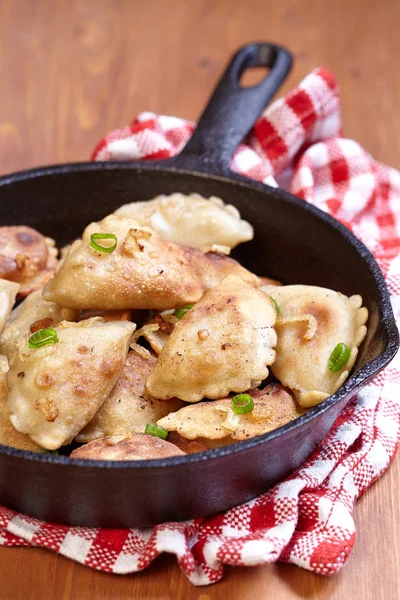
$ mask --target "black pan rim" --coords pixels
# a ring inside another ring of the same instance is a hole
[[[252,180],[227,170],[224,174],[216,174],[212,171],[205,173],[183,169],[168,167],[168,160],[155,162],[125,161],[79,162],[46,166],[3,175],[0,179],[0,188],[9,184],[34,178],[73,172],[113,170],[156,171],[160,176],[164,173],[170,175],[174,173],[187,176],[213,179],[219,182],[223,181],[229,184],[235,183],[240,186],[264,192],[312,214],[338,231],[356,250],[368,265],[379,291],[380,303],[381,326],[385,335],[386,343],[384,351],[372,361],[367,363],[356,373],[351,375],[336,393],[295,420],[266,434],[230,445],[198,453],[164,459],[133,461],[105,461],[74,459],[60,455],[44,454],[21,450],[0,444],[0,454],[35,462],[46,462],[66,467],[105,469],[134,469],[141,470],[177,467],[205,461],[220,459],[229,454],[246,451],[286,434],[311,421],[364,385],[393,359],[399,349],[399,333],[397,329],[385,280],[372,254],[362,242],[355,237],[353,233],[333,217],[301,199],[285,191]]]

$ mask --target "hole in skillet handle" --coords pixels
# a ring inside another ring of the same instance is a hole
[[[268,75],[270,73],[270,69],[267,67],[262,67],[257,66],[246,69],[243,73],[240,78],[240,88],[249,88],[254,87],[261,83]]]

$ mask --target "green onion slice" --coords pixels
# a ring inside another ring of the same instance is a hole
[[[249,394],[243,393],[245,394],[239,394],[234,396],[231,400],[232,408],[236,414],[244,414],[252,412],[254,408],[254,403],[252,398]]]
[[[59,339],[57,334],[55,330],[51,328],[45,328],[47,329],[42,329],[36,332],[31,335],[28,341],[28,348],[40,348],[47,345],[58,343]]]
[[[333,372],[338,372],[344,367],[348,360],[350,355],[350,350],[348,346],[343,343],[338,343],[332,352],[329,359],[328,366],[329,370]]]
[[[271,301],[273,304],[275,308],[277,315],[278,317],[280,313],[280,309],[278,304],[275,299],[271,296],[269,296]]]
[[[117,238],[115,234],[109,233],[95,233],[90,236],[90,243],[91,247],[100,252],[105,253],[110,253],[114,251],[117,246]],[[111,245],[104,246],[96,242],[96,240],[112,240],[115,242]]]
[[[48,450],[43,448],[39,451],[43,454],[59,455],[59,454],[58,450]]]
[[[174,311],[173,315],[179,319],[182,319],[185,314],[191,309],[193,308],[194,304],[188,304],[183,307],[178,308]]]
[[[152,424],[147,424],[145,429],[145,433],[151,435],[158,437],[164,440],[166,440],[168,436],[168,431],[156,425]]]

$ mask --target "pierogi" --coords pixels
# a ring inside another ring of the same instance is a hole
[[[276,359],[272,367],[273,373],[284,385],[292,390],[303,407],[313,406],[337,391],[347,378],[356,358],[359,346],[364,339],[367,331],[366,324],[369,312],[362,305],[362,298],[358,295],[348,297],[338,292],[314,286],[293,285],[276,287],[264,286],[261,289],[276,300],[280,311],[276,326],[278,337],[276,349]],[[336,372],[329,369],[330,354],[340,342],[346,344],[350,351],[348,359],[341,369]]]
[[[159,355],[154,369],[147,380],[146,389],[154,397],[165,400],[176,397],[188,402],[197,402],[205,398],[224,398],[232,391],[241,392],[256,386],[268,376],[268,365],[272,364],[275,358],[276,334],[274,328],[276,317],[276,311],[270,299],[259,290],[235,276],[231,274],[201,299],[176,325]]]
[[[204,251],[213,250],[216,246],[225,247],[229,250],[241,243],[253,239],[253,227],[247,222],[241,219],[239,211],[233,206],[225,204],[221,199],[214,197],[207,199],[197,194],[184,195],[176,193],[169,196],[161,195],[149,201],[135,202],[121,206],[114,214],[136,219],[140,224],[150,227],[163,239],[184,245],[199,248]]]
[[[77,323],[61,322],[54,328],[59,342],[38,348],[29,348],[27,338],[23,338],[17,345],[17,352],[12,356],[8,378],[9,391],[7,401],[11,422],[17,430],[28,435],[35,442],[47,450],[54,450],[71,442],[75,437],[92,418],[111,392],[122,370],[127,354],[131,336],[135,328],[134,324],[126,321],[104,322],[100,317]]]

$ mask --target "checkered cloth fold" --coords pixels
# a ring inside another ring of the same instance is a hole
[[[95,569],[116,573],[129,573],[144,569],[162,552],[174,553],[184,573],[195,585],[206,585],[217,581],[223,576],[224,564],[248,566],[280,561],[295,564],[320,574],[336,573],[347,560],[355,539],[355,526],[352,513],[355,501],[384,471],[393,459],[400,439],[400,358],[396,359],[348,405],[322,443],[304,465],[288,479],[254,500],[216,516],[183,523],[167,523],[148,530],[104,530],[52,525],[16,513],[4,508],[0,509],[0,543],[5,546],[42,546],[53,550]],[[244,145],[238,148],[232,160],[232,169],[245,175],[272,185],[280,185],[344,222],[373,252],[387,280],[396,316],[400,315],[400,173],[377,162],[355,142],[341,137],[341,108],[338,90],[334,77],[327,70],[319,69],[308,75],[300,85],[285,97],[274,102],[259,119]],[[94,160],[160,159],[174,155],[182,149],[194,129],[194,124],[177,118],[142,112],[129,126],[111,133],[100,142],[93,155]]]

